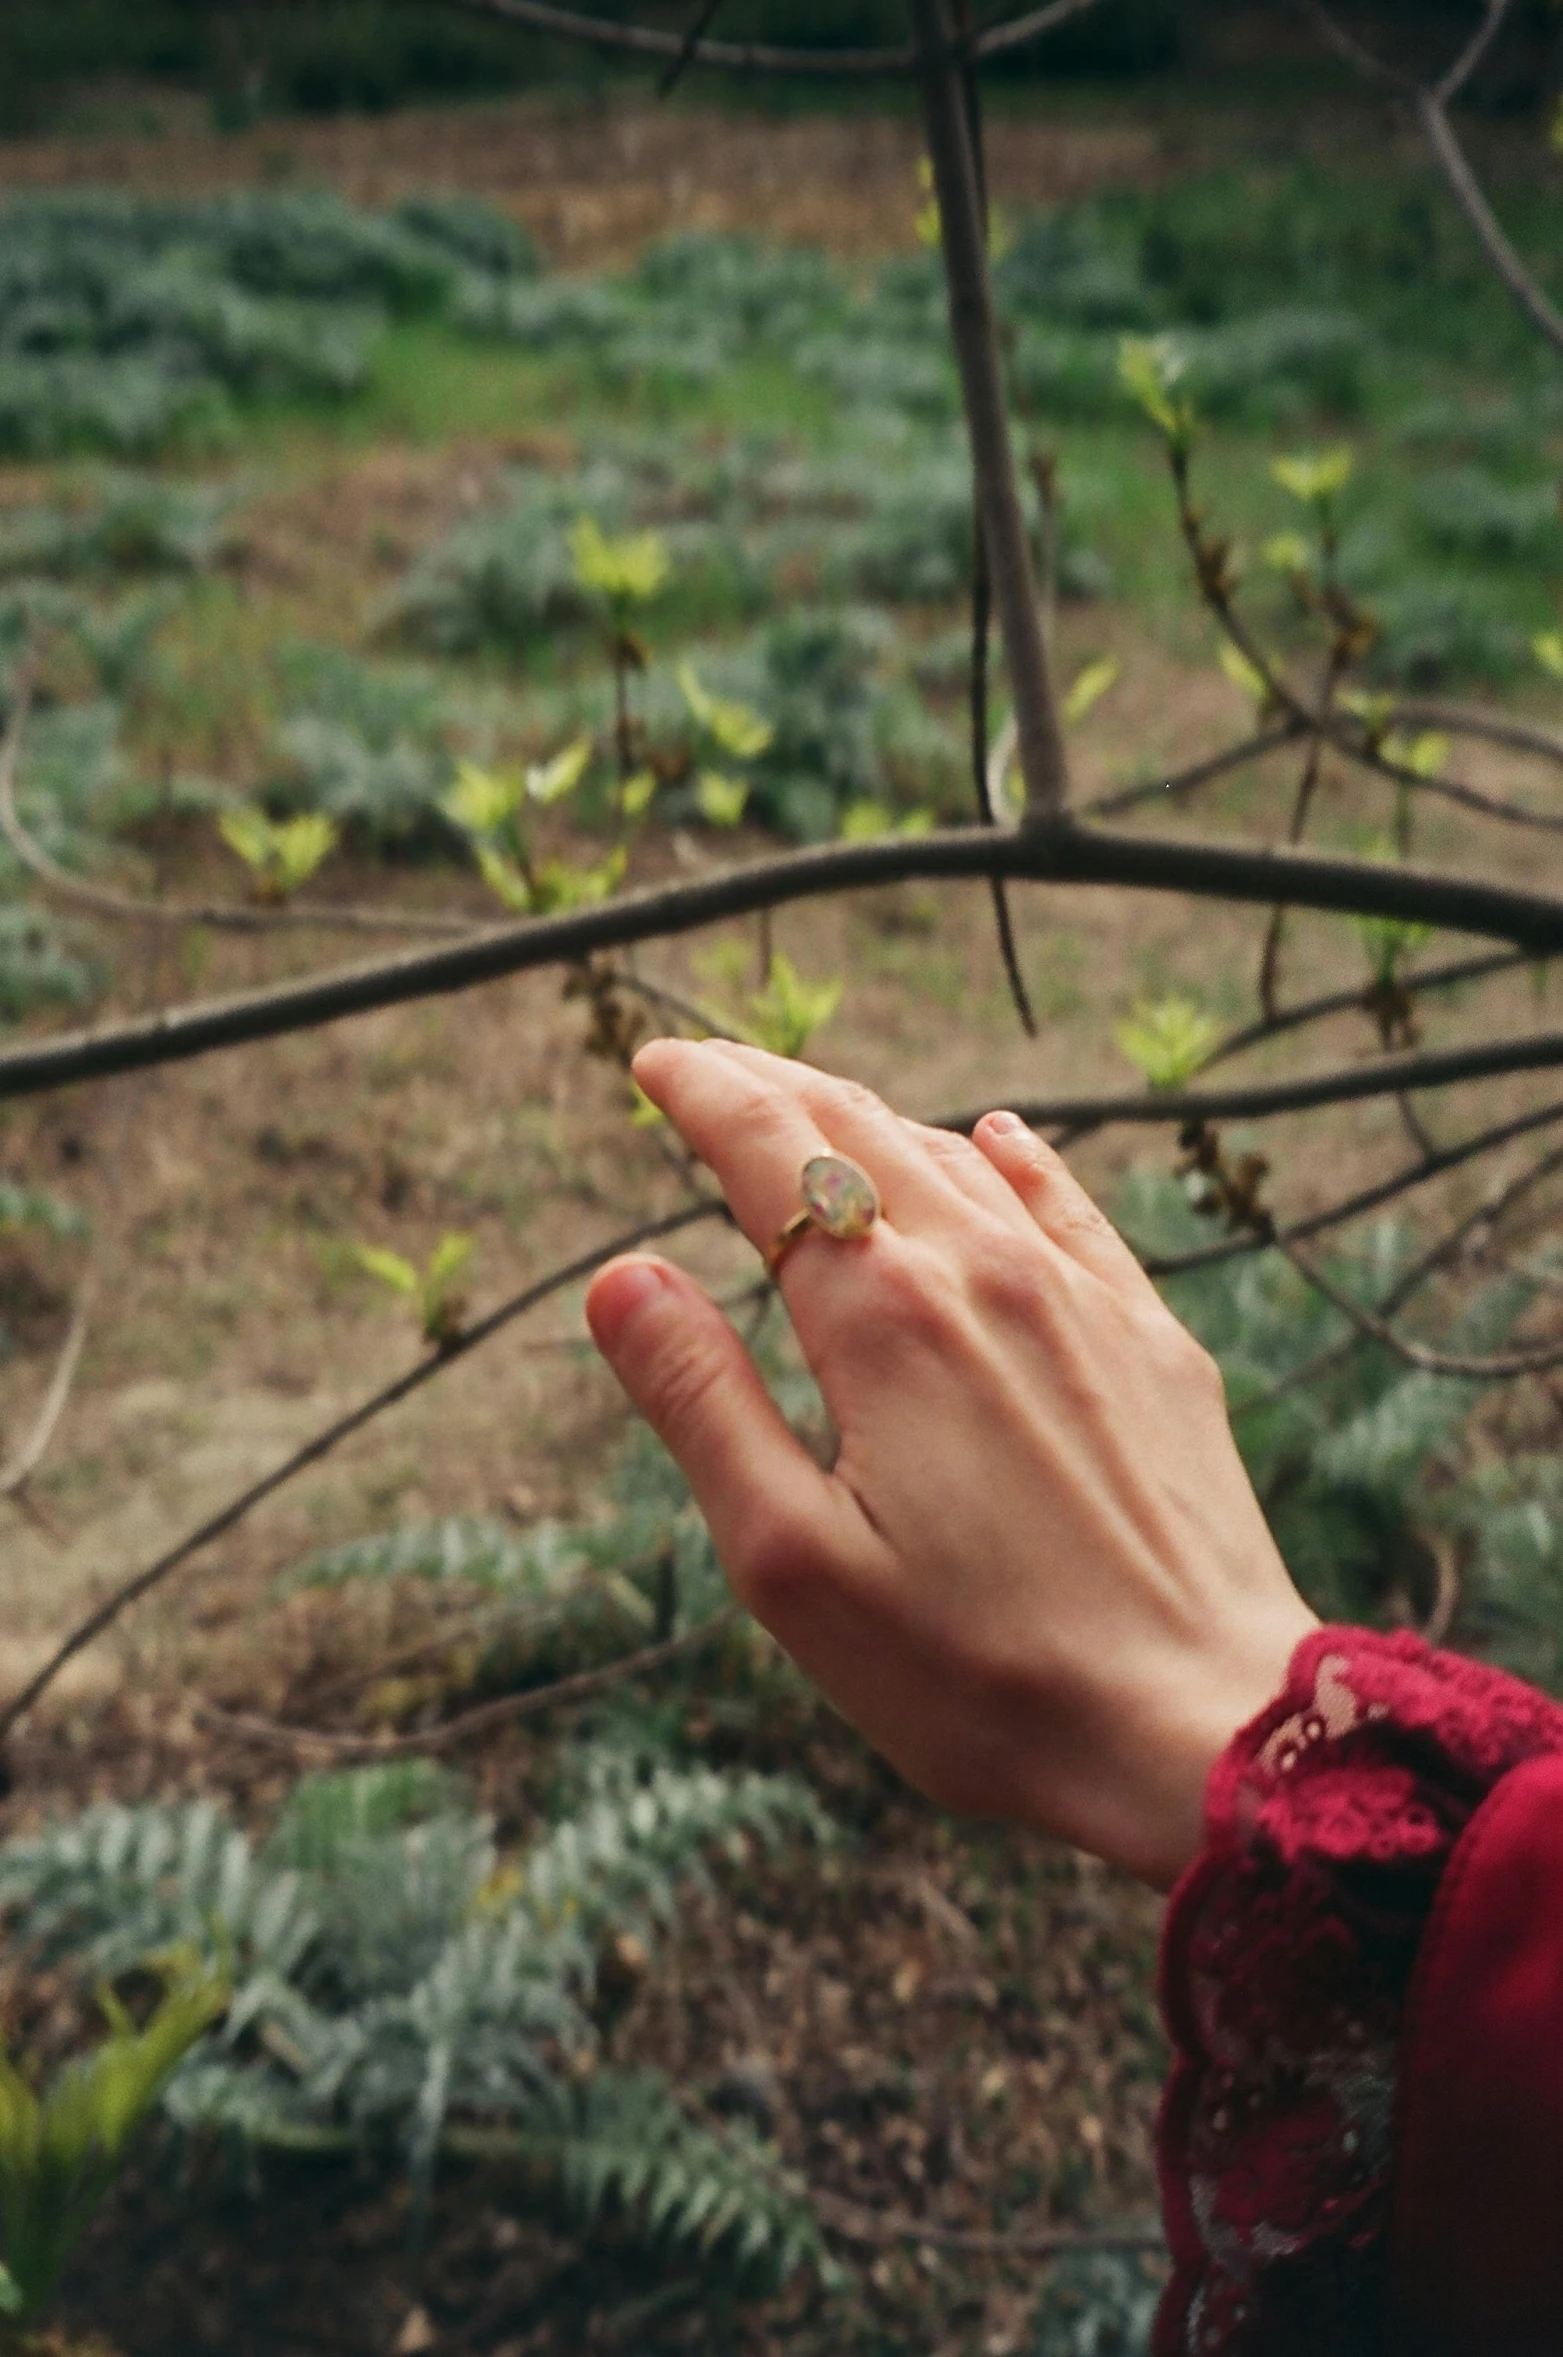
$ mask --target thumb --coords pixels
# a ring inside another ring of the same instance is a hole
[[[680,1466],[707,1522],[718,1555],[742,1600],[763,1619],[774,1588],[792,1585],[841,1546],[844,1496],[790,1431],[732,1326],[692,1279],[668,1263],[650,1256],[626,1256],[600,1271],[587,1295],[586,1314],[593,1338],[629,1396]]]

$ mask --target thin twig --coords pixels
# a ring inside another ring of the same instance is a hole
[[[1199,1077],[1236,1056],[1287,1033],[1339,1013],[1367,1011],[1361,986],[1323,994],[1278,1011],[1275,1016],[1238,1028],[1226,1036],[1199,1067]],[[1475,983],[1530,963],[1521,952],[1498,952],[1408,974],[1401,983],[1408,999],[1432,991]]]
[[[657,94],[662,100],[671,96],[694,58],[703,39],[709,31],[723,0],[702,0],[676,55],[658,82]]]
[[[228,1712],[206,1702],[195,1705],[195,1718],[216,1733],[269,1749],[324,1756],[340,1762],[366,1762],[443,1753],[474,1737],[539,1714],[558,1705],[580,1701],[696,1653],[735,1625],[740,1617],[738,1606],[728,1606],[695,1628],[600,1667],[477,1706],[435,1726],[395,1736],[371,1737],[341,1735],[328,1730],[298,1728],[252,1715]]]
[[[1542,1373],[1563,1364],[1563,1340],[1530,1349],[1484,1356],[1442,1352],[1400,1334],[1388,1320],[1365,1308],[1293,1246],[1276,1239],[1276,1247],[1306,1281],[1348,1320],[1363,1337],[1380,1345],[1405,1364],[1421,1372],[1455,1379],[1492,1382]]]
[[[1166,778],[1108,792],[1081,806],[1081,818],[1098,819],[1117,816],[1151,801],[1184,798],[1201,787],[1291,744],[1305,733],[1303,723],[1290,717],[1271,728],[1260,730],[1235,745],[1207,757]]]
[[[812,78],[908,77],[917,60],[911,47],[827,50],[796,48],[760,43],[731,43],[698,39],[690,61],[732,72]],[[620,53],[670,60],[678,56],[683,37],[654,28],[604,20],[542,0],[447,0],[470,13],[500,18],[529,30]],[[1008,54],[1047,37],[1053,31],[1098,4],[1101,0],[1052,0],[1050,5],[979,35],[973,45],[979,58]]]
[[[228,932],[255,933],[291,929],[330,930],[437,938],[471,938],[487,929],[481,920],[435,912],[417,913],[301,901],[262,907],[240,903],[183,903],[141,898],[92,883],[63,869],[27,830],[15,802],[15,775],[30,705],[31,683],[25,675],[15,695],[0,752],[0,832],[20,862],[52,896],[70,906],[113,921],[168,928],[199,926]]]
[[[29,1434],[9,1460],[0,1469],[0,1495],[15,1500],[43,1460],[69,1400],[87,1334],[92,1301],[96,1286],[96,1266],[90,1264],[77,1289],[71,1316],[50,1383]]]
[[[444,1350],[427,1352],[416,1364],[330,1424],[101,1601],[64,1640],[22,1691],[0,1710],[0,1744],[53,1683],[65,1666],[139,1601],[193,1557],[241,1523],[250,1512],[353,1435],[476,1350],[518,1318],[571,1285],[583,1281],[620,1254],[676,1234],[700,1222],[729,1216],[724,1204],[711,1199],[645,1223],[533,1283],[471,1326]]]
[[[1000,2232],[947,2227],[892,2212],[884,2212],[813,2187],[809,2196],[826,2230],[848,2241],[872,2245],[910,2243],[986,2256],[1038,2257],[1077,2251],[1157,2251],[1165,2249],[1165,2230],[1154,2221],[1125,2221],[1100,2227],[1053,2227],[1023,2232]]]
[[[1445,111],[1434,93],[1420,92],[1416,102],[1417,115],[1427,143],[1451,191],[1492,266],[1514,301],[1556,352],[1563,355],[1563,316],[1514,247],[1474,174]]]
[[[1557,1148],[1485,1199],[1425,1251],[1373,1306],[1379,1318],[1390,1318],[1463,1249],[1473,1231],[1496,1222],[1516,1203],[1563,1167],[1563,1148]],[[1257,1411],[1298,1390],[1308,1388],[1356,1352],[1368,1338],[1353,1326],[1342,1338],[1261,1391],[1235,1403],[1229,1411],[1234,1420]]]
[[[1422,1156],[1384,1179],[1280,1229],[1261,1227],[1185,1253],[1141,1256],[1149,1275],[1167,1277],[1208,1269],[1229,1260],[1269,1248],[1270,1243],[1302,1243],[1352,1223],[1516,1139],[1563,1121],[1563,1105],[1555,1104],[1496,1126],[1430,1156]]]

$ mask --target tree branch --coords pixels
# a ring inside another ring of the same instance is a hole
[[[916,55],[910,47],[820,50],[763,44],[714,41],[696,36],[688,61],[732,72],[817,78],[907,78],[916,68]],[[525,29],[616,53],[670,61],[678,59],[686,37],[639,25],[610,22],[543,0],[447,0],[468,12],[502,19]],[[1099,0],[1052,0],[1052,4],[979,34],[971,47],[979,59],[1011,54],[1048,36],[1052,31],[1099,4]]]
[[[1045,818],[1062,814],[1068,800],[1068,762],[1016,478],[982,208],[964,93],[959,49],[952,38],[946,0],[910,0],[917,35],[924,118],[940,216],[951,330],[959,368],[983,533],[1016,714],[1028,817]]]
[[[342,1764],[441,1754],[478,1735],[538,1715],[560,1704],[582,1700],[692,1655],[732,1628],[740,1618],[739,1607],[729,1605],[695,1628],[604,1665],[474,1707],[439,1725],[395,1736],[369,1737],[342,1735],[329,1730],[298,1728],[248,1714],[228,1712],[208,1703],[196,1704],[195,1717],[217,1733],[269,1749],[327,1757]]]
[[[1556,353],[1563,355],[1563,316],[1517,252],[1476,178],[1436,93],[1418,91],[1415,100],[1416,114],[1428,144],[1456,201],[1508,293]]]
[[[514,1296],[467,1329],[445,1349],[428,1353],[409,1369],[324,1428],[282,1462],[102,1600],[63,1641],[27,1685],[0,1712],[0,1745],[54,1682],[66,1665],[137,1603],[193,1557],[237,1526],[250,1512],[375,1419],[428,1384],[542,1302],[592,1274],[621,1253],[664,1239],[702,1222],[728,1217],[724,1203],[708,1200],[644,1224],[564,1266]]]
[[[15,800],[15,775],[31,703],[32,682],[25,672],[14,697],[0,753],[0,832],[20,862],[56,900],[102,918],[163,927],[205,926],[217,930],[247,933],[303,928],[447,938],[470,938],[486,929],[480,921],[439,913],[417,914],[329,904],[290,903],[269,908],[227,903],[173,903],[163,900],[147,900],[92,884],[62,868],[26,829]]]
[[[1563,1148],[1554,1149],[1460,1220],[1408,1268],[1375,1306],[1378,1317],[1389,1318],[1457,1254],[1475,1228],[1496,1222],[1514,1203],[1563,1167]],[[1233,1418],[1250,1413],[1316,1381],[1360,1347],[1367,1338],[1354,1326],[1345,1337],[1261,1392],[1235,1404],[1231,1411]],[[1563,1107],[1558,1107],[1555,1117],[1563,1117]]]
[[[1491,1128],[1458,1144],[1421,1157],[1394,1174],[1280,1230],[1260,1228],[1182,1254],[1141,1256],[1148,1275],[1167,1277],[1195,1272],[1268,1248],[1271,1243],[1288,1244],[1307,1241],[1352,1222],[1519,1137],[1563,1121],[1563,1105],[1555,1104]]]
[[[1276,1246],[1307,1283],[1343,1315],[1363,1337],[1384,1347],[1403,1363],[1419,1371],[1443,1377],[1484,1382],[1506,1380],[1542,1373],[1563,1364],[1563,1340],[1525,1350],[1482,1356],[1442,1352],[1399,1334],[1388,1320],[1363,1307],[1292,1246],[1277,1240]]]
[[[1563,1067],[1563,1032],[1531,1033],[1452,1049],[1397,1053],[1273,1082],[1211,1090],[1149,1091],[1014,1101],[1011,1108],[1034,1127],[1127,1124],[1166,1127],[1270,1117],[1518,1073]],[[963,1112],[942,1125],[968,1131],[983,1115]]]
[[[1165,836],[1120,835],[1063,821],[1015,831],[978,827],[803,850],[701,880],[651,888],[581,910],[490,929],[450,946],[392,954],[385,959],[0,1050],[0,1101],[122,1071],[162,1065],[214,1050],[322,1025],[349,1015],[460,990],[519,972],[581,961],[599,950],[682,933],[735,917],[825,894],[904,881],[1001,876],[1064,885],[1109,885],[1259,905],[1277,902],[1341,914],[1386,916],[1510,942],[1535,957],[1563,950],[1563,898],[1401,865]],[[1523,1061],[1492,1069],[1534,1069]]]

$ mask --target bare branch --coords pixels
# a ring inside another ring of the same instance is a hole
[[[1263,1118],[1524,1072],[1554,1069],[1563,1064],[1563,1032],[1524,1034],[1454,1049],[1397,1053],[1273,1082],[1211,1090],[1151,1091],[1014,1101],[1011,1108],[1034,1127],[1125,1124],[1165,1127]],[[951,1117],[944,1125],[957,1130],[974,1127],[980,1112]]]
[[[1477,180],[1436,95],[1418,91],[1415,102],[1417,115],[1429,146],[1456,201],[1497,274],[1516,303],[1555,351],[1563,356],[1563,316],[1514,247]]]
[[[807,78],[906,77],[915,65],[911,48],[815,50],[749,42],[734,43],[701,39],[695,43],[691,62],[735,72],[801,76]],[[542,0],[448,0],[467,12],[499,18],[528,30],[607,51],[671,62],[679,56],[685,36],[649,27],[605,20]]]
[[[1119,834],[1062,821],[1015,831],[977,827],[806,849],[692,882],[655,887],[570,913],[493,928],[447,947],[401,952],[373,962],[0,1050],[0,1100],[322,1025],[352,1014],[460,990],[514,973],[580,961],[605,948],[688,932],[727,919],[821,895],[908,880],[1005,877],[1067,885],[1108,885],[1267,906],[1277,901],[1338,914],[1387,916],[1513,943],[1535,957],[1563,950],[1563,898],[1408,866],[1211,841]],[[1524,1060],[1495,1069],[1533,1069]]]
[[[1301,1276],[1351,1323],[1362,1336],[1389,1350],[1399,1361],[1421,1372],[1462,1380],[1487,1381],[1511,1380],[1548,1371],[1563,1363],[1563,1340],[1525,1350],[1482,1356],[1442,1352],[1398,1333],[1390,1321],[1363,1307],[1291,1245],[1277,1241],[1277,1247]]]
[[[1082,806],[1080,816],[1093,819],[1117,816],[1142,805],[1166,797],[1180,800],[1205,785],[1293,743],[1306,733],[1304,722],[1290,716],[1272,728],[1261,730],[1238,744],[1195,763],[1169,777],[1111,791]],[[1011,739],[1002,765],[1006,768],[1014,750]]]
[[[1068,762],[1015,472],[983,215],[958,55],[945,0],[912,0],[926,130],[939,208],[952,337],[960,371],[983,532],[1018,724],[1020,758],[1030,818],[1061,815],[1068,800]]]
[[[175,903],[162,900],[145,900],[90,883],[62,868],[26,829],[15,800],[15,775],[31,702],[31,682],[25,675],[14,699],[0,753],[0,831],[16,857],[55,899],[101,918],[162,927],[204,926],[217,930],[246,933],[303,928],[442,938],[471,938],[486,929],[479,921],[452,915],[303,903],[265,907],[223,903]]]
[[[570,1675],[541,1687],[497,1698],[432,1727],[396,1736],[365,1737],[291,1726],[252,1715],[228,1712],[208,1703],[197,1704],[194,1716],[218,1734],[268,1749],[328,1758],[339,1763],[373,1762],[404,1757],[439,1755],[475,1737],[543,1713],[560,1704],[580,1701],[695,1654],[736,1625],[740,1617],[737,1606],[728,1606],[695,1628],[642,1649],[599,1668]]]
[[[1397,702],[1390,718],[1397,729],[1429,729],[1484,741],[1502,748],[1533,755],[1563,767],[1563,736],[1525,719],[1488,713],[1435,699],[1421,698]]]
[[[96,1290],[95,1267],[89,1266],[78,1287],[68,1327],[49,1386],[29,1434],[11,1458],[0,1469],[0,1496],[16,1499],[43,1460],[70,1396],[86,1337],[93,1296]]]
[[[1461,1250],[1472,1233],[1480,1227],[1496,1223],[1512,1205],[1563,1167],[1563,1149],[1558,1147],[1487,1198],[1449,1230],[1411,1265],[1376,1304],[1376,1315],[1390,1318]],[[1236,1403],[1231,1410],[1233,1418],[1252,1413],[1297,1390],[1309,1386],[1347,1358],[1368,1339],[1354,1326],[1343,1339],[1262,1391]],[[1563,1106],[1553,1116],[1563,1118]]]
[[[1321,0],[1297,0],[1335,53],[1364,79],[1410,104],[1430,149],[1456,201],[1498,275],[1517,304],[1556,352],[1563,354],[1563,316],[1514,247],[1477,180],[1449,122],[1447,107],[1477,68],[1509,14],[1509,0],[1489,0],[1485,22],[1441,78],[1425,87],[1401,70],[1387,64],[1347,32]]]
[[[697,34],[688,61],[732,72],[817,78],[907,78],[916,68],[916,55],[910,47],[820,50],[750,42],[736,43],[710,40]],[[611,22],[541,0],[448,0],[470,13],[500,18],[525,29],[612,52],[672,62],[680,56],[687,37],[640,25]],[[1100,0],[1052,0],[1050,5],[988,30],[973,40],[972,51],[980,60],[1010,54],[1037,41],[1098,4]]]
[[[974,56],[982,61],[1009,54],[1046,37],[1059,27],[1100,4],[1100,0],[1052,0],[1052,5],[1032,11],[1010,22],[992,27],[976,37],[972,45]]]
[[[1521,1136],[1555,1125],[1563,1118],[1563,1105],[1556,1104],[1496,1126],[1456,1145],[1419,1158],[1396,1173],[1282,1229],[1260,1228],[1181,1254],[1142,1257],[1147,1273],[1160,1278],[1190,1273],[1268,1248],[1271,1243],[1288,1244],[1307,1241],[1349,1224]]]
[[[1433,87],[1431,95],[1440,107],[1447,107],[1467,84],[1483,62],[1493,42],[1512,14],[1511,0],[1487,0],[1485,18],[1462,52]]]
[[[711,26],[721,5],[721,0],[701,0],[678,52],[658,83],[658,97],[665,99],[671,95],[683,77]]]
[[[241,1523],[255,1508],[363,1428],[438,1377],[540,1303],[588,1277],[619,1254],[677,1234],[701,1222],[728,1217],[723,1203],[708,1200],[643,1224],[532,1284],[471,1326],[444,1350],[429,1352],[412,1367],[327,1426],[266,1475],[243,1491],[162,1555],[117,1587],[71,1632],[19,1694],[0,1711],[0,1744],[50,1687],[67,1664],[191,1558]]]
[[[811,2189],[810,2199],[826,2229],[846,2241],[869,2245],[910,2243],[992,2257],[1053,2255],[1078,2251],[1151,2251],[1165,2248],[1165,2230],[1153,2221],[1127,2221],[1101,2227],[1057,2227],[1031,2231],[997,2232],[946,2227],[846,2201],[820,2189]]]
[[[1320,995],[1231,1032],[1200,1066],[1200,1076],[1236,1056],[1281,1035],[1342,1012],[1364,1011],[1364,991],[1359,987]],[[1529,962],[1519,953],[1499,952],[1405,975],[1403,985],[1408,996],[1479,982]]]

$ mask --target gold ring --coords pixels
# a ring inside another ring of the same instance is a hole
[[[859,1165],[842,1155],[827,1153],[811,1157],[801,1168],[799,1184],[803,1203],[779,1232],[766,1257],[767,1271],[774,1280],[788,1249],[812,1226],[838,1241],[862,1240],[881,1215],[880,1195],[872,1179]]]

